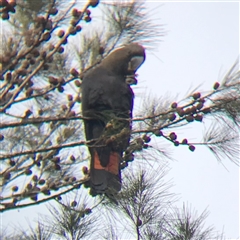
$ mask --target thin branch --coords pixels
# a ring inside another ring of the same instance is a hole
[[[83,141],[71,143],[66,144],[58,145],[55,146],[42,148],[34,150],[29,150],[16,153],[10,154],[5,154],[7,155],[2,154],[0,157],[0,160],[8,159],[16,157],[30,154],[34,154],[42,152],[47,152],[49,151],[61,149],[73,147],[84,145],[86,145],[91,143],[95,140],[90,140],[92,141]]]
[[[90,180],[88,179],[90,178],[86,178],[84,179],[79,181],[70,188],[62,192],[51,196],[37,201],[35,202],[29,203],[18,205],[14,205],[13,203],[9,203],[5,204],[5,208],[0,209],[0,212],[4,212],[8,210],[17,209],[26,207],[40,204],[48,201],[52,199],[54,199],[61,195],[63,195],[69,192],[70,192],[75,189],[78,188],[84,183]],[[4,205],[3,203],[0,204]]]

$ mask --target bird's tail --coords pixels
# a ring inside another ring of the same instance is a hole
[[[111,152],[109,158],[109,162],[105,168],[101,164],[97,151],[94,151],[94,153],[92,157],[90,173],[90,185],[91,187],[90,194],[94,196],[98,194],[104,194],[102,193],[109,194],[113,194],[120,191],[121,189],[121,180],[120,161],[121,157],[120,156],[117,152]]]

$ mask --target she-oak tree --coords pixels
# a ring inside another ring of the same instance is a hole
[[[100,3],[96,1],[89,1],[80,8],[74,0],[70,4],[63,1],[31,1],[1,0],[0,7],[2,20],[1,24],[3,28],[0,64],[0,112],[1,116],[0,131],[0,167],[1,195],[0,210],[1,212],[42,203],[55,199],[66,211],[66,207],[61,199],[63,195],[78,189],[89,181],[86,166],[81,173],[79,165],[87,165],[88,157],[86,147],[90,143],[84,140],[81,109],[81,86],[84,73],[98,64],[116,48],[130,42],[138,42],[144,45],[149,51],[164,33],[161,26],[155,25],[145,10],[143,2],[135,1],[128,3]],[[210,149],[220,162],[225,156],[238,165],[238,154],[240,99],[240,73],[237,69],[237,62],[229,71],[221,83],[213,83],[213,88],[208,93],[192,92],[186,98],[179,102],[169,99],[160,102],[156,99],[151,100],[151,104],[133,117],[133,125],[127,157],[123,158],[121,165],[127,171],[129,163],[139,156],[143,149],[149,152],[154,151],[158,153],[158,157],[169,157],[164,150],[154,148],[150,143],[153,138],[172,143],[176,147],[183,147],[193,152],[198,145],[204,145]],[[138,237],[151,232],[151,215],[148,220],[140,217],[141,208],[128,210],[129,206],[125,200],[133,198],[141,206],[143,200],[141,190],[145,190],[146,171],[139,174],[135,185],[130,173],[126,174],[126,181],[132,182],[132,189],[129,185],[121,192],[119,206],[130,218],[134,223],[135,229]],[[202,122],[206,115],[213,124],[220,122],[217,128],[211,126],[204,136],[203,142],[191,143],[187,138],[179,140],[177,134],[178,128],[196,121]],[[104,27],[100,27],[91,14],[91,7],[99,7],[102,13]],[[71,201],[70,213],[77,205],[76,201]],[[80,211],[81,216],[88,212],[90,208],[86,208]],[[102,204],[106,204],[104,197],[95,205]],[[160,221],[159,226],[167,226]],[[144,231],[139,228],[145,225]],[[134,167],[135,162],[129,164]],[[136,214],[131,214],[131,210]]]

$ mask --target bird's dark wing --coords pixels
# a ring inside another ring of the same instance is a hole
[[[91,156],[90,183],[92,195],[104,193],[109,194],[110,191],[116,192],[121,190],[121,178],[120,163],[123,152],[129,144],[131,124],[129,120],[132,118],[133,100],[134,95],[131,88],[126,82],[127,75],[135,75],[136,70],[141,66],[145,59],[145,49],[140,45],[133,43],[114,51],[108,56],[95,68],[89,71],[83,78],[82,87],[82,112],[84,117],[89,119],[84,120],[86,139],[90,141],[88,145]]]
[[[118,118],[124,118],[128,119],[132,117],[133,99],[133,93],[130,87],[125,83],[124,79],[119,79],[119,81],[115,78],[121,78],[121,76],[114,76],[108,75],[101,69],[96,69],[85,76],[82,85],[82,109],[84,117],[90,118],[88,120],[84,120],[86,139],[92,141],[89,146],[89,150],[91,155],[91,166],[90,174],[92,193],[104,193],[107,189],[112,188],[117,191],[119,191],[121,187],[120,160],[123,152],[128,145],[129,140],[129,136],[125,135],[117,144],[107,142],[111,136],[120,132],[124,128],[130,128],[130,122],[126,120],[118,120]],[[106,124],[113,125],[111,129],[106,129]]]

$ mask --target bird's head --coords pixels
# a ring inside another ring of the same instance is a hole
[[[144,47],[136,43],[131,43],[115,50],[111,53],[102,61],[101,65],[107,67],[109,71],[122,76],[135,75],[135,74],[137,70],[142,64],[145,60],[145,51]]]

